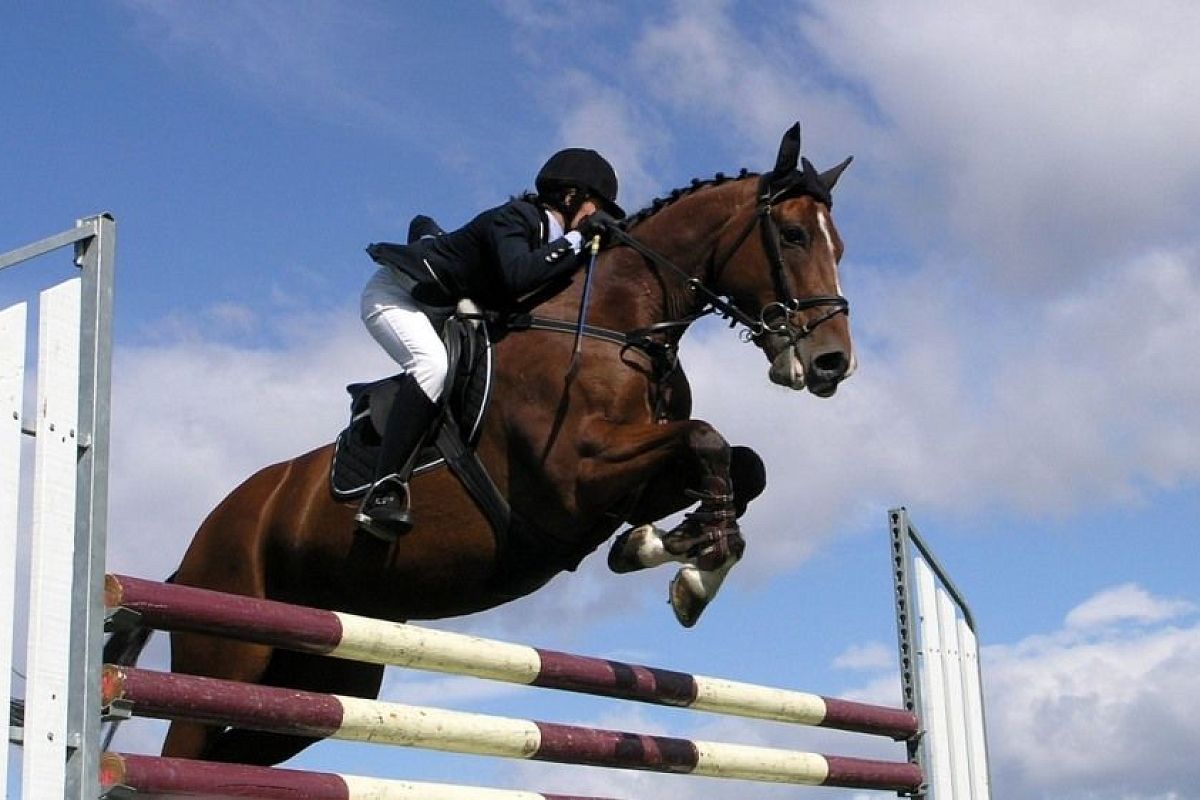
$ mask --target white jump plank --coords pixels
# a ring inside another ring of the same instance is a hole
[[[949,594],[940,586],[937,591],[938,612],[940,636],[943,646],[942,656],[947,706],[950,753],[950,766],[954,798],[970,799],[970,769],[966,725],[967,717],[964,707],[964,688],[962,682],[962,664],[957,625],[958,618],[956,608]]]
[[[30,567],[30,627],[27,660],[26,706],[22,794],[25,798],[51,798],[64,796],[70,643],[76,480],[80,321],[80,280],[75,277],[42,292],[39,310],[37,411]]]
[[[942,658],[943,645],[938,621],[937,592],[934,574],[923,559],[917,557],[914,561],[917,583],[917,607],[920,636],[920,645],[916,654],[921,663],[921,707],[919,714],[925,733],[928,756],[926,766],[929,773],[926,777],[933,798],[940,800],[952,799],[951,761],[944,670]]]
[[[20,493],[20,460],[27,308],[25,303],[19,303],[0,310],[0,620],[15,620],[15,567],[18,542],[17,528]],[[11,684],[14,625],[0,632],[0,696],[3,700],[2,708],[8,708],[11,696]],[[0,791],[6,791],[8,776],[8,761],[7,752],[0,760]]]
[[[982,688],[979,677],[978,648],[976,636],[964,620],[960,619],[958,623],[959,648],[962,655],[962,668],[965,712],[967,716],[967,742],[971,767],[970,774],[972,800],[990,800],[990,781],[987,767],[988,763],[984,722]]]

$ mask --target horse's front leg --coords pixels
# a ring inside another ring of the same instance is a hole
[[[686,485],[678,471],[668,471],[647,485],[637,506],[627,518],[635,526],[616,537],[610,549],[608,560],[609,568],[618,573],[630,572],[673,562],[684,564],[671,583],[671,605],[683,624],[689,619],[694,623],[700,612],[715,596],[726,576],[744,549],[744,541],[735,527],[732,543],[738,548],[736,557],[729,557],[713,569],[710,564],[715,554],[705,551],[703,531],[697,542],[694,522],[691,518],[670,531],[660,528],[653,522],[680,510],[689,500],[681,502],[677,498],[686,497]],[[765,490],[765,468],[760,457],[749,447],[735,446],[730,448],[729,474],[735,518],[740,518],[750,502]]]
[[[614,571],[625,572],[674,561],[684,564],[670,585],[670,603],[680,623],[691,628],[716,594],[730,569],[741,558],[745,545],[735,518],[745,506],[735,502],[730,468],[735,455],[723,437],[707,423],[693,419],[664,425],[633,426],[605,425],[599,440],[589,437],[595,446],[585,461],[585,483],[592,500],[604,505],[640,490],[642,498],[631,520],[659,518],[642,516],[649,508],[666,515],[700,502],[678,527],[663,534],[651,525],[641,526],[623,535],[610,554],[609,562]],[[749,452],[761,471],[761,462]],[[647,531],[644,536],[634,532]]]

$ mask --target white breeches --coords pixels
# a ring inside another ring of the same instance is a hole
[[[431,401],[437,401],[443,392],[448,369],[447,356],[443,343],[428,318],[413,299],[408,289],[389,267],[381,267],[367,283],[362,294],[361,305],[361,317],[370,334],[403,369],[414,377]]]

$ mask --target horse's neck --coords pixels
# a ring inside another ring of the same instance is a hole
[[[698,310],[704,303],[688,285],[688,278],[703,278],[715,259],[721,256],[717,251],[728,224],[743,203],[741,188],[733,184],[705,188],[701,193],[682,199],[658,212],[633,228],[629,233],[641,243],[675,265],[682,273],[653,264],[628,248],[615,248],[601,266],[603,277],[597,277],[597,298],[592,307],[617,319],[613,326],[625,329],[648,326],[662,321],[683,319]]]

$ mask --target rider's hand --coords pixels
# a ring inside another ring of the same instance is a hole
[[[600,236],[601,244],[605,244],[609,237],[610,230],[618,225],[617,220],[607,213],[601,210],[597,210],[584,219],[580,224],[578,229],[583,237],[585,246],[591,242],[595,236]]]

